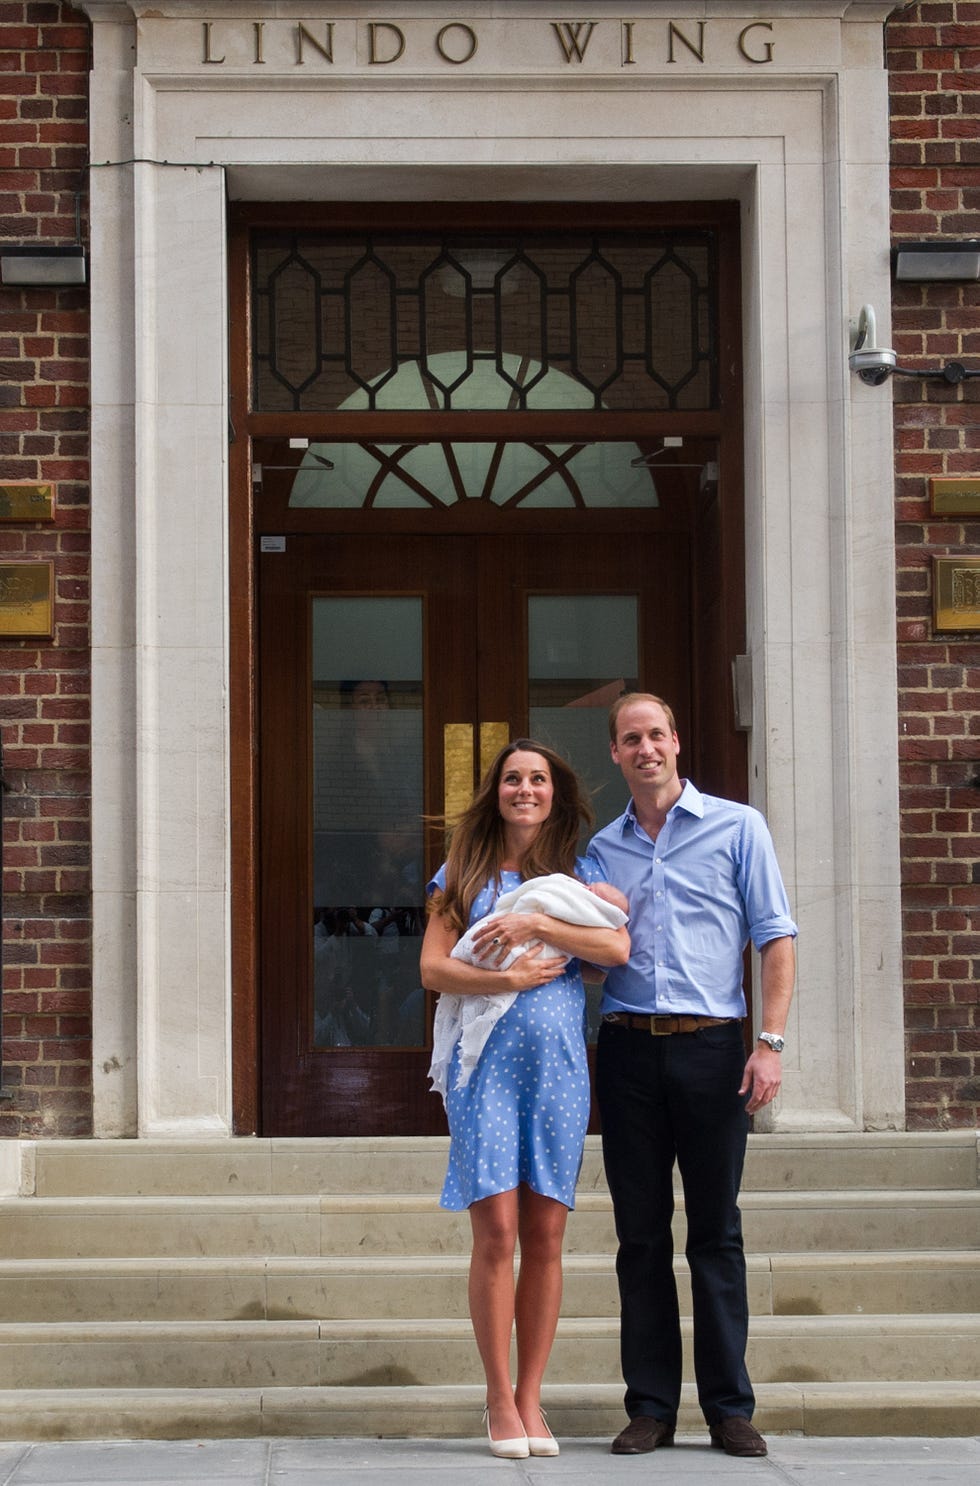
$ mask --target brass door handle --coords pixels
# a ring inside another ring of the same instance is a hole
[[[505,722],[480,722],[480,767],[481,779],[501,748],[505,747],[510,740],[510,732],[509,725]]]
[[[474,730],[470,723],[445,723],[444,728],[444,814],[447,825],[455,823],[469,802],[473,788],[473,764]]]
[[[444,813],[447,824],[456,821],[469,803],[474,788],[474,727],[468,723],[445,723],[444,728]],[[480,722],[479,727],[479,766],[481,778],[497,754],[509,741],[510,730],[507,722]]]

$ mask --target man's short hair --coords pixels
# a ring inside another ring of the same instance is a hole
[[[675,718],[671,706],[662,698],[653,694],[637,692],[629,692],[621,695],[613,702],[609,712],[609,729],[611,741],[614,745],[617,741],[617,726],[619,714],[627,706],[640,702],[652,703],[661,707],[666,716],[671,734],[677,731]]]

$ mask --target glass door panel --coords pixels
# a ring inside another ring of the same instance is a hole
[[[529,732],[568,759],[588,786],[599,827],[611,821],[623,808],[620,772],[611,760],[605,714],[612,701],[623,692],[639,688],[639,595],[566,594],[529,597],[527,615]]]
[[[419,941],[423,925],[423,606],[421,597],[314,597],[312,601],[312,654],[313,1040],[314,1047],[423,1047],[426,1041],[425,996],[418,977]]]
[[[556,750],[571,763],[587,786],[599,827],[614,819],[624,807],[621,773],[610,757],[607,708],[623,691],[639,689],[639,594],[590,594],[530,595],[527,602],[529,734]],[[594,1043],[598,1032],[601,986],[586,984],[588,1041]],[[587,831],[580,847],[584,851],[589,835]]]
[[[442,856],[442,834],[427,818],[440,813],[444,796],[443,735],[446,722],[471,719],[476,709],[472,660],[476,647],[472,594],[475,586],[473,544],[455,537],[379,536],[373,539],[290,534],[259,550],[261,891],[259,956],[261,979],[262,1129],[283,1136],[443,1132],[442,1103],[428,1091],[430,1009],[418,971],[425,881]]]

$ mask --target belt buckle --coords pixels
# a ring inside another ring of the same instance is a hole
[[[650,1015],[650,1031],[651,1035],[657,1037],[670,1035],[674,1029],[666,1024],[675,1021],[674,1016],[662,1016]]]

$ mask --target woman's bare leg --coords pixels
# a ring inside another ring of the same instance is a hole
[[[540,1414],[541,1386],[555,1336],[562,1297],[562,1247],[568,1209],[561,1203],[522,1186],[520,1192],[519,1219],[520,1263],[515,1302],[518,1368],[515,1401],[526,1432],[529,1436],[545,1437],[549,1432]]]
[[[519,1438],[524,1431],[515,1401],[510,1369],[510,1351],[515,1315],[514,1258],[519,1224],[518,1193],[517,1189],[478,1200],[469,1207],[473,1239],[469,1278],[469,1299],[471,1319],[486,1378],[491,1434],[495,1440]]]

